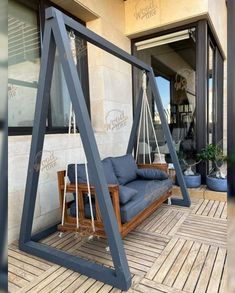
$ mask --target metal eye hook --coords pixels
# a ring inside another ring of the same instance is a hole
[[[73,30],[70,30],[69,35],[70,39],[74,39],[73,40],[75,39],[75,35]]]

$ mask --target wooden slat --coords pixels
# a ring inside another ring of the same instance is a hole
[[[196,243],[195,244],[196,248],[194,247],[192,248],[191,253],[191,263],[188,267],[188,277],[186,282],[185,285],[181,283],[180,279],[180,275],[178,278],[178,284],[174,284],[174,286],[178,286],[178,288],[182,289],[182,288],[187,292],[194,292],[194,290],[201,272],[203,266],[209,249],[209,245],[202,244],[200,248],[200,244]],[[187,268],[186,266],[184,270],[186,273]],[[186,280],[185,276],[183,280]]]
[[[182,267],[184,263],[193,244],[193,241],[186,241],[185,245],[184,246],[178,255],[174,263],[170,269],[166,277],[165,278],[163,283],[168,286],[171,287],[173,286],[174,282]]]
[[[14,251],[10,249],[8,251],[9,256],[10,256],[15,259],[17,259],[23,262],[34,266],[35,267],[39,268],[44,271],[50,268],[50,265],[46,264],[45,263],[35,259],[28,256]]]
[[[211,272],[213,268],[218,248],[213,246],[211,246],[208,253],[207,257],[202,270],[196,287],[194,292],[197,293],[206,292]]]
[[[177,236],[176,238],[175,236],[168,244],[159,257],[155,262],[154,264],[145,277],[151,280],[154,278],[161,266],[171,251],[174,247],[178,240]]]
[[[210,217],[214,217],[215,214],[220,202],[218,201],[214,201],[214,203],[208,215]]]
[[[165,260],[161,267],[158,271],[153,280],[159,283],[162,283],[172,265],[177,257],[186,241],[183,239],[179,239],[176,244],[174,248]]]
[[[224,264],[224,269],[222,279],[220,284],[219,293],[227,293],[228,291],[228,274],[227,270],[228,271],[227,263],[227,259],[226,257],[225,266]]]
[[[79,287],[89,278],[83,275],[80,276],[69,286],[62,292],[66,293],[70,293],[73,292],[79,288]]]
[[[148,287],[148,291],[146,291],[147,293],[152,292],[151,290],[155,288],[155,289],[161,291],[159,292],[170,293],[182,293],[181,291],[175,288],[166,286],[167,285],[157,283],[157,282],[152,281],[148,279],[144,278],[141,282],[140,284],[142,284]]]
[[[69,276],[59,285],[50,292],[55,293],[60,293],[62,292],[74,282],[74,281],[81,275],[75,272],[73,273]]]
[[[211,293],[215,293],[219,291],[219,287],[222,277],[222,275],[225,263],[226,253],[226,249],[220,248],[219,249],[214,265],[212,273],[210,277],[209,283],[207,291]]]
[[[216,218],[220,218],[223,211],[224,207],[226,204],[226,202],[220,202],[219,206],[218,207],[214,217]]]
[[[173,287],[182,290],[187,279],[190,271],[191,271],[193,265],[198,253],[200,246],[200,244],[198,243],[194,243],[188,256],[186,261],[184,263],[175,281]]]
[[[227,203],[202,199],[195,201],[191,208],[176,206],[171,206],[164,204],[135,229],[126,236],[123,241],[132,277],[132,286],[127,293],[195,293],[199,292],[212,293],[227,293],[227,266],[226,242],[227,232]],[[112,293],[121,293],[122,291],[118,289],[41,259],[27,254],[19,250],[15,242],[9,249],[9,291],[14,293],[21,292],[59,293],[63,292]],[[107,240],[102,238],[94,238],[91,242],[84,238],[74,239],[74,233],[65,233],[62,238],[58,238],[58,233],[54,233],[41,241],[42,243],[81,257],[85,259],[89,259],[108,267],[113,267],[111,253],[106,251]]]

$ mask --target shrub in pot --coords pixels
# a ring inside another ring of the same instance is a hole
[[[203,148],[199,154],[199,158],[204,161],[213,163],[212,164],[212,166],[210,170],[206,180],[207,186],[210,189],[216,191],[226,192],[227,190],[227,171],[226,164],[225,164],[227,160],[226,156],[223,154],[223,150],[217,145],[213,144],[208,144],[204,150]]]
[[[201,184],[201,174],[197,173],[196,174],[195,168],[198,163],[200,163],[201,162],[197,159],[197,155],[190,154],[190,156],[185,156],[187,155],[183,153],[179,153],[178,155],[181,165],[182,171],[183,169],[183,174],[186,185],[189,188],[196,188],[200,186]]]

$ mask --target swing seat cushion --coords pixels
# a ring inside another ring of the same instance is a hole
[[[136,179],[137,177],[137,166],[135,161],[132,155],[131,154],[127,154],[129,155],[126,155],[118,157],[112,157],[111,159],[113,166],[113,168],[117,178],[120,185],[124,185]]]
[[[168,179],[168,177],[167,173],[161,170],[157,169],[149,169],[142,168],[137,170],[137,175],[140,179],[151,180],[163,180]]]
[[[136,189],[138,192],[136,196],[134,197],[124,205],[121,205],[120,209],[121,211],[121,217],[122,223],[124,223],[128,222],[134,217],[144,210],[146,208],[153,202],[158,199],[166,192],[170,189],[172,188],[172,183],[171,179],[167,179],[165,180],[136,180],[129,183],[126,186],[130,188]]]
[[[105,158],[107,159],[102,160],[102,164],[105,176],[106,179],[108,184],[118,184],[118,180],[114,172],[111,160],[109,158]],[[87,184],[86,172],[85,168],[85,164],[77,164],[77,170],[78,184],[83,184],[83,183]],[[70,164],[69,166],[68,164],[68,175],[70,182],[74,184],[75,182],[75,166],[74,164]],[[94,180],[89,169],[89,165],[88,164],[88,168],[89,180],[91,185],[94,185]]]

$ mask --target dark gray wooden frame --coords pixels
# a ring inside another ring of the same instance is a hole
[[[227,144],[228,156],[231,161],[228,165],[228,195],[230,199],[234,202],[235,198],[235,137],[234,133],[235,117],[235,90],[234,86],[235,82],[235,60],[234,56],[235,48],[235,35],[234,31],[235,23],[235,0],[227,0],[227,9],[228,13],[227,26],[228,30],[227,41],[227,58],[228,62],[227,71],[227,140],[228,138]]]
[[[161,100],[151,67],[99,36],[53,7],[46,9],[46,16],[42,55],[34,123],[28,169],[24,203],[21,226],[19,245],[20,249],[24,251],[58,264],[126,291],[131,286],[131,277],[123,245],[108,190],[108,188],[91,124],[81,85],[73,58],[66,31],[66,27],[72,28],[84,39],[111,54],[146,72],[148,77],[149,81],[160,116],[168,145],[176,171],[183,197],[182,199],[172,199],[172,203],[189,207],[191,203],[176,153],[173,144],[171,136],[164,112]],[[39,163],[37,154],[42,153],[46,124],[46,119],[48,107],[56,47],[57,47],[64,72],[72,103],[75,112],[80,133],[86,155],[94,181],[94,185],[97,193],[97,197],[114,265],[114,270],[69,254],[38,242],[41,239],[49,235],[56,230],[56,226],[51,227],[33,236],[32,235],[32,229],[39,176],[40,172],[35,166],[35,157]],[[132,153],[135,142],[138,125],[138,113],[141,109],[137,109],[137,114],[134,120],[133,126],[129,143],[127,153]]]

